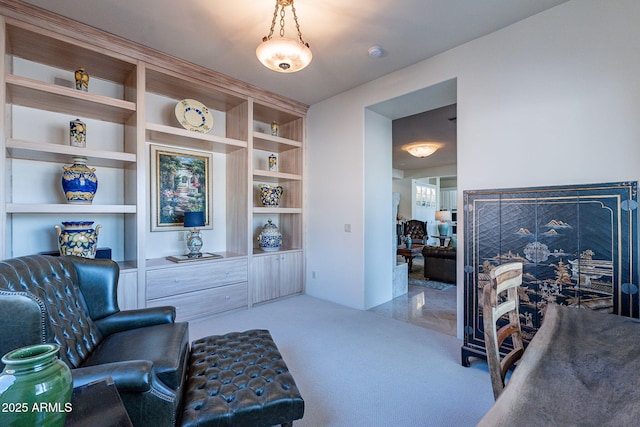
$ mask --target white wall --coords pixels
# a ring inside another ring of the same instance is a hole
[[[306,294],[358,308],[364,308],[364,137],[363,132],[364,110],[358,102],[345,108],[349,100],[333,98],[336,102],[326,101],[313,107],[315,113],[308,116],[308,137],[314,140],[307,145],[306,183],[307,241],[306,279]],[[332,108],[344,109],[345,116],[334,116]],[[351,224],[351,233],[344,232],[344,224]],[[328,141],[327,147],[320,147]]]
[[[392,121],[368,109],[365,112],[365,180],[364,227],[365,231],[364,248],[365,252],[364,267],[364,309],[371,308],[390,300],[392,296],[392,287],[388,285],[393,282],[393,269],[396,263],[395,250],[395,228],[393,220],[392,185],[391,175],[392,171],[392,150],[389,142],[392,137]]]
[[[357,230],[346,240],[342,227],[347,220],[363,217],[365,203],[360,196],[364,188],[363,150],[371,148],[364,141],[363,109],[367,106],[430,86],[457,77],[458,195],[460,207],[463,190],[619,181],[639,179],[640,137],[640,54],[640,2],[633,0],[573,0],[492,34],[463,45],[437,56],[311,106],[308,119],[308,166],[308,271],[316,269],[320,272],[315,280],[306,279],[308,294],[357,308],[364,308],[364,248],[357,244],[363,233]],[[459,331],[462,323],[463,258],[458,257]],[[463,238],[458,238],[459,249],[464,250]],[[459,237],[465,231],[459,226]]]

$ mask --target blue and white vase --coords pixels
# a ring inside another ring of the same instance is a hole
[[[86,124],[79,119],[75,119],[77,120],[70,121],[70,131],[69,135],[70,139],[70,145],[72,146],[84,148],[86,145]]]
[[[280,249],[282,245],[283,240],[282,235],[279,230],[277,226],[273,224],[271,218],[264,226],[261,232],[258,237],[258,244],[260,248],[264,251],[276,251]]]
[[[282,196],[284,190],[282,186],[273,186],[266,184],[259,184],[261,203],[266,207],[276,207],[279,205],[281,196]]]
[[[68,222],[62,222],[63,227],[56,225],[54,227],[58,232],[59,249],[61,255],[71,255],[89,258],[95,258],[98,238],[98,232],[102,225],[97,225],[94,230],[92,227],[94,221],[72,221]]]
[[[73,157],[73,165],[69,166],[63,166],[63,172],[61,181],[63,190],[68,203],[77,204],[91,204],[97,190],[98,184],[98,180],[95,172],[96,168],[90,168],[86,166],[87,159],[83,157]]]

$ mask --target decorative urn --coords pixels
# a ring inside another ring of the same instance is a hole
[[[54,227],[57,231],[58,235],[60,255],[73,255],[88,258],[95,258],[97,246],[98,234],[101,225],[97,225],[94,230],[92,227],[94,221],[74,221],[70,222],[62,222],[63,227],[56,225]]]
[[[268,207],[276,207],[280,204],[280,199],[283,193],[283,187],[279,185],[277,186],[272,186],[268,184],[259,184],[260,194],[260,198],[263,206]]]
[[[87,159],[83,157],[73,157],[73,165],[69,166],[63,166],[63,172],[61,181],[63,190],[68,203],[77,204],[91,204],[97,190],[98,184],[98,180],[95,172],[96,168],[90,168],[86,166]]]
[[[258,237],[258,244],[260,248],[264,251],[276,251],[280,249],[282,245],[282,235],[279,230],[277,226],[273,224],[270,218],[264,226],[261,232]]]

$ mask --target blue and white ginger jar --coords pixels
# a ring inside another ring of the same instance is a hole
[[[270,218],[264,226],[261,232],[258,237],[258,244],[260,248],[264,251],[276,251],[280,249],[282,245],[282,235],[279,230],[277,226],[273,224]]]

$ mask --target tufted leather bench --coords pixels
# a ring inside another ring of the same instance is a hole
[[[304,402],[294,381],[268,330],[255,330],[235,332],[223,335],[206,337],[192,343],[187,382],[183,398],[184,402],[182,420],[182,427],[197,427],[212,426],[219,427],[266,427],[275,425],[292,426],[293,420],[302,418],[304,411]]]

